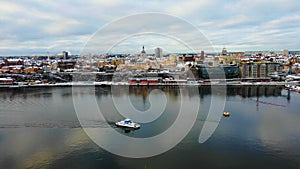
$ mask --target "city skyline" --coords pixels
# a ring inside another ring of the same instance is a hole
[[[0,4],[0,56],[19,55],[35,55],[56,54],[66,50],[72,53],[79,53],[87,42],[96,31],[108,24],[125,16],[149,12],[155,12],[174,16],[182,19],[192,24],[209,40],[216,51],[221,51],[224,46],[229,51],[234,51],[269,50],[282,51],[283,49],[294,50],[299,50],[300,42],[300,31],[298,27],[300,26],[300,13],[298,10],[300,3],[295,0],[277,0],[273,1],[269,0],[260,1],[256,0],[252,0],[230,1],[224,2],[220,0],[206,1],[168,1],[153,1],[149,2],[133,1],[111,1],[107,2],[101,1],[62,1],[58,2],[32,0],[24,2],[18,1],[10,1],[2,0]],[[112,51],[116,53],[136,53],[140,50],[142,45],[146,47],[146,52],[153,53],[153,51],[147,51],[153,48],[160,47],[167,52],[175,52],[186,51],[176,42],[170,43],[169,39],[165,37],[151,36],[146,36],[134,37],[125,41]],[[165,25],[157,25],[158,30]],[[112,41],[118,41],[118,39],[111,38]]]

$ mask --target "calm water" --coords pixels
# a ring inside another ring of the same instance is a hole
[[[128,95],[134,107],[141,111],[148,110],[151,106],[149,99],[149,93],[155,89],[162,90],[165,94],[167,102],[165,109],[161,116],[152,122],[143,124],[141,129],[128,132],[113,126],[114,122],[123,118],[115,108],[110,87],[82,87],[74,89],[68,88],[49,88],[0,90],[0,168],[84,168],[125,169],[192,168],[289,168],[300,168],[300,94],[291,92],[291,99],[287,99],[287,91],[274,87],[228,87],[227,92],[225,110],[231,112],[231,116],[227,118],[222,117],[219,124],[208,140],[201,144],[198,141],[199,135],[208,115],[209,107],[215,105],[211,101],[212,95],[209,87],[199,87],[199,94],[191,87],[183,88],[184,98],[192,103],[196,96],[200,98],[200,108],[195,124],[189,133],[180,143],[170,150],[162,154],[153,157],[136,159],[121,157],[108,152],[101,148],[90,139],[81,127],[76,115],[72,97],[76,96],[86,100],[91,98],[95,99],[104,116],[108,122],[108,124],[96,118],[92,119],[86,119],[86,124],[93,128],[105,128],[112,127],[120,133],[131,137],[144,138],[156,135],[168,129],[176,119],[181,101],[179,88],[173,87],[131,87],[128,94],[122,89],[114,89],[115,97],[122,97]],[[162,93],[158,92],[152,95],[156,103],[160,101]],[[92,111],[89,105],[85,107],[87,112]]]

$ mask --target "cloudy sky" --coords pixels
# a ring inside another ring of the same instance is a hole
[[[178,17],[195,26],[211,43],[216,51],[220,51],[224,46],[230,51],[263,50],[281,50],[285,49],[294,50],[300,50],[300,1],[294,0],[201,0],[180,1],[172,0],[159,1],[103,0],[87,0],[85,1],[73,0],[48,1],[44,0],[0,0],[0,55],[25,55],[54,54],[59,53],[63,50],[67,50],[73,53],[80,53],[89,40],[102,29],[119,19],[127,16],[149,12],[156,12],[173,16]],[[127,47],[119,51],[117,47],[112,52],[129,53],[140,51],[141,45],[145,45],[146,49],[151,50],[156,46],[164,49],[167,48],[171,53],[174,48],[177,51],[184,50],[181,45],[177,45],[172,40],[168,41],[169,37],[155,39],[153,35],[146,35],[134,40],[130,37],[118,45]],[[115,31],[107,31],[106,35],[113,37],[112,41],[119,42],[118,36],[111,36]],[[168,26],[168,22],[160,22],[159,24],[155,23],[158,29],[163,27]],[[126,24],[135,27],[134,21]],[[125,31],[120,24],[118,31]],[[165,46],[166,42],[172,44],[172,47]],[[106,42],[101,42],[100,46]],[[183,33],[182,28],[180,33]]]

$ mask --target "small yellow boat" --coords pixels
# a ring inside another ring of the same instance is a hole
[[[228,117],[230,116],[230,113],[228,112],[223,112],[223,116]]]

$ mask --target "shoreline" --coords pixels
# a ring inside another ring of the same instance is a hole
[[[94,87],[103,86],[188,86],[217,86],[279,86],[292,85],[296,85],[299,83],[291,82],[256,82],[252,83],[248,82],[232,83],[216,83],[218,82],[199,84],[179,83],[170,84],[166,83],[151,84],[131,84],[124,82],[116,82],[116,83],[105,81],[107,82],[69,82],[65,83],[47,84],[39,84],[19,85],[0,85],[0,88],[8,88],[12,89],[17,88],[38,88],[59,87],[87,87],[96,86]]]

